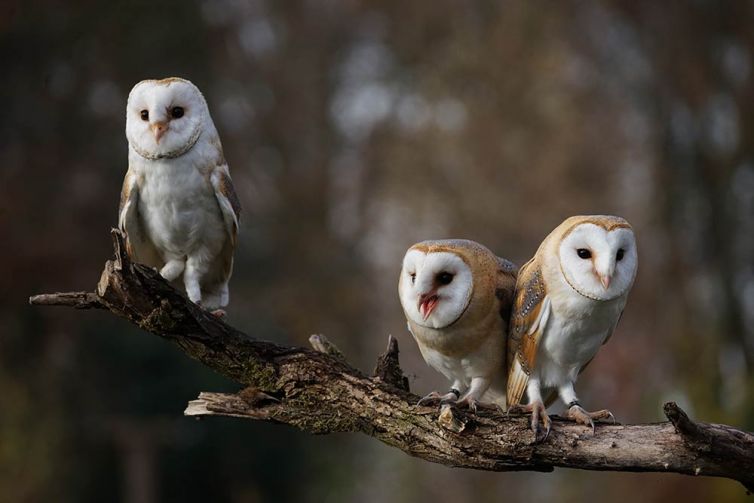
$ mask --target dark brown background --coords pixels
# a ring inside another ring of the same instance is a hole
[[[44,291],[92,289],[111,250],[108,229],[115,224],[120,183],[127,167],[124,115],[127,93],[138,80],[176,75],[189,78],[204,91],[221,136],[244,211],[228,320],[240,329],[283,343],[303,345],[310,333],[324,333],[367,371],[391,332],[401,341],[403,366],[420,394],[446,384],[425,365],[406,331],[395,289],[402,254],[413,241],[458,236],[477,240],[520,265],[533,254],[541,239],[567,215],[608,212],[626,217],[637,229],[641,269],[618,332],[583,376],[578,387],[585,405],[610,408],[621,421],[660,421],[662,401],[677,400],[693,417],[754,429],[754,90],[752,75],[754,8],[746,1],[468,2],[207,1],[113,2],[3,2],[0,12],[1,92],[0,163],[0,499],[11,501],[588,501],[745,500],[742,488],[733,482],[675,476],[614,474],[558,470],[552,474],[495,474],[454,470],[422,462],[361,436],[310,437],[287,428],[226,419],[197,422],[181,417],[185,404],[201,390],[235,390],[234,386],[159,340],[105,314],[27,307],[27,295]]]

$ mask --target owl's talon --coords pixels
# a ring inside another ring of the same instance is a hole
[[[224,318],[226,315],[226,311],[222,309],[217,309],[210,311],[211,312],[209,313],[218,318]]]
[[[460,400],[455,403],[458,408],[467,407],[472,413],[476,414],[479,406],[480,405],[479,401],[475,398],[470,396],[468,396]]]
[[[430,393],[419,399],[416,404],[417,406],[421,406],[428,405],[436,400],[438,400],[440,396],[438,392],[434,391]]]
[[[532,404],[532,426],[535,436],[535,441],[537,443],[546,441],[549,436],[551,429],[551,421],[547,413],[544,405],[541,401],[537,401]],[[542,438],[538,438],[540,430],[539,425],[540,419],[545,428],[545,433]]]
[[[567,410],[566,417],[579,424],[582,424],[588,427],[591,427],[594,435],[596,429],[594,420],[598,420],[610,418],[613,420],[613,424],[615,424],[615,420],[614,416],[610,411],[605,409],[593,412],[589,412],[578,405],[573,405]]]
[[[455,404],[457,399],[457,395],[451,391],[446,394],[442,395],[438,391],[433,391],[422,398],[417,402],[417,406],[432,405],[436,403],[441,404]]]
[[[544,436],[540,439],[537,440],[537,442],[543,442],[547,440],[551,431],[551,426],[552,424],[549,418],[549,416],[545,415],[543,421],[544,426],[545,424],[545,431]],[[535,431],[535,438],[537,434]]]
[[[545,407],[541,401],[536,401],[526,405],[517,404],[510,407],[509,406],[508,413],[519,414],[531,413],[532,417],[530,422],[530,426],[535,438],[535,443],[544,442],[549,436],[552,424]],[[545,428],[545,432],[543,437],[539,438],[540,431],[539,423],[541,422]]]

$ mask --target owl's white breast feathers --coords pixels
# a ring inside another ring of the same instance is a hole
[[[496,401],[505,396],[504,392],[505,386],[504,382],[505,376],[504,367],[501,362],[505,349],[505,338],[498,334],[487,334],[480,337],[469,334],[469,329],[463,330],[444,329],[441,336],[456,339],[461,339],[465,337],[473,337],[479,341],[478,345],[470,346],[467,352],[460,354],[448,355],[424,343],[420,339],[416,338],[421,354],[428,365],[443,375],[450,381],[459,381],[464,388],[469,386],[472,379],[479,376],[489,376],[492,383],[492,392],[494,396],[487,397],[487,399]],[[440,331],[435,331],[437,337]]]
[[[615,299],[606,301],[598,301],[576,294],[560,272],[546,266],[543,271],[547,284],[547,297],[550,303],[549,315],[539,345],[535,372],[538,376],[543,387],[557,387],[567,380],[575,381],[580,371],[595,355],[614,329],[627,300],[627,293]]]
[[[213,146],[200,143],[196,152],[192,150],[183,156],[175,159],[147,160],[136,154],[130,156],[131,169],[140,180],[139,195],[139,213],[150,237],[159,250],[167,253],[185,256],[196,250],[204,248],[206,253],[213,256],[219,252],[225,239],[225,224],[215,194],[214,188],[210,181],[212,167],[204,165],[208,156],[202,151]]]

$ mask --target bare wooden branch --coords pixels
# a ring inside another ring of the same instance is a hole
[[[70,292],[66,293],[57,293],[36,295],[29,298],[30,305],[49,305],[73,307],[79,309],[93,309],[91,308],[103,309],[104,307],[99,301],[97,294],[92,292]]]
[[[246,387],[239,394],[203,393],[188,405],[185,414],[191,416],[223,415],[292,425],[309,433],[362,432],[422,459],[451,466],[498,471],[526,470],[551,471],[554,466],[593,470],[666,472],[723,477],[737,480],[750,490],[754,487],[754,435],[728,426],[693,422],[674,402],[664,405],[669,422],[631,425],[599,424],[595,432],[553,416],[554,428],[546,442],[536,443],[525,416],[507,416],[499,411],[481,409],[475,415],[449,407],[441,409],[416,405],[418,397],[408,392],[408,384],[399,366],[397,340],[390,338],[387,352],[379,358],[374,378],[352,368],[323,336],[311,343],[321,351],[304,348],[287,347],[253,338],[237,330],[193,304],[164,281],[155,270],[126,260],[121,234],[113,230],[116,259],[107,262],[95,293],[50,294],[30,298],[32,304],[106,309],[156,335],[174,342],[188,355]]]

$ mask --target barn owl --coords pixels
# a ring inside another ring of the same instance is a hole
[[[207,103],[198,88],[186,79],[167,78],[160,80],[145,80],[136,84],[129,94],[126,117],[126,134],[129,146],[129,166],[122,189],[119,213],[119,228],[127,235],[126,247],[131,259],[156,268],[165,279],[172,282],[182,277],[188,298],[217,315],[225,314],[221,309],[229,302],[228,282],[232,272],[233,258],[239,227],[240,205],[234,190],[218,134],[209,113]]]
[[[610,338],[620,318],[637,271],[638,260],[634,232],[626,220],[614,216],[575,216],[567,219],[544,240],[533,258],[519,270],[510,327],[508,351],[508,399],[513,408],[532,413],[531,427],[537,437],[540,418],[546,429],[544,439],[549,433],[551,424],[545,409],[558,395],[567,407],[567,418],[594,428],[594,419],[604,419],[613,416],[608,410],[589,412],[581,407],[574,389],[578,375],[594,357],[599,348]],[[525,390],[528,396],[528,406],[517,406]]]
[[[452,382],[450,391],[444,394],[432,392],[421,400],[420,404],[439,400],[444,403],[454,403],[475,410],[480,401],[491,402],[505,408],[505,353],[507,330],[516,276],[516,267],[511,263],[494,255],[490,250],[475,242],[464,240],[423,241],[412,246],[405,255],[399,280],[399,296],[407,321],[409,330],[415,339],[426,362]]]

